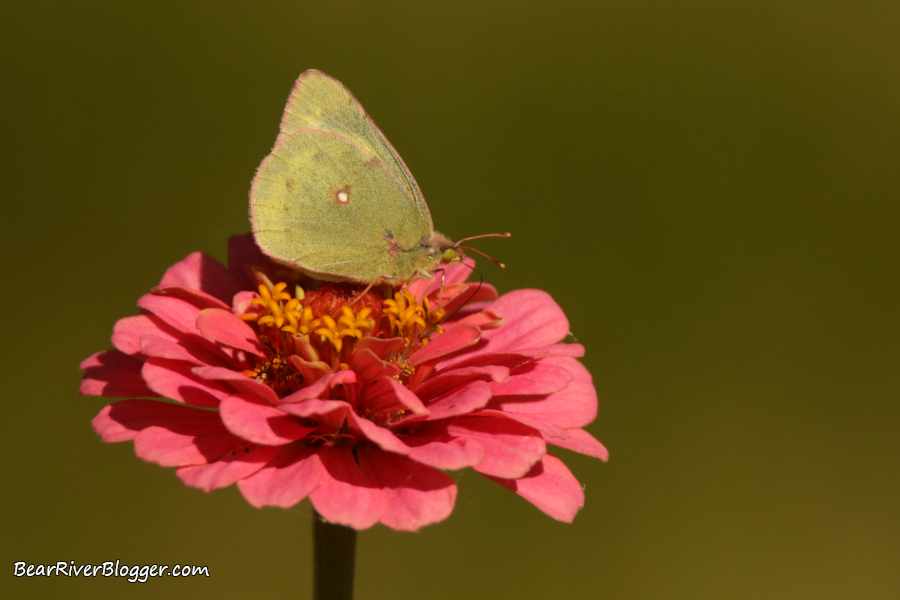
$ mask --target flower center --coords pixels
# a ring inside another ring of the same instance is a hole
[[[420,304],[408,290],[399,291],[387,298],[370,291],[358,299],[341,284],[325,284],[307,293],[297,285],[293,296],[289,291],[287,282],[259,284],[259,297],[252,300],[248,309],[240,318],[254,326],[265,351],[265,358],[260,358],[244,373],[271,386],[281,398],[310,384],[327,373],[350,368],[348,364],[359,340],[368,337],[384,339],[401,337],[404,342],[381,358],[396,365],[400,373],[394,377],[405,383],[415,372],[407,360],[413,352],[430,341],[430,335],[442,332],[440,324],[444,316],[444,308],[438,307],[433,310],[427,298],[423,298]]]

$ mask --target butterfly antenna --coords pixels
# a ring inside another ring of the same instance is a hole
[[[492,237],[507,238],[511,237],[511,233],[506,232],[504,233],[499,233],[483,234],[464,238],[458,241],[455,245],[458,245],[459,243],[468,241],[476,239],[487,238]]]
[[[456,247],[464,249],[470,251],[474,252],[482,256],[495,263],[500,269],[505,269],[505,264],[494,258],[488,255],[483,252],[471,247],[467,246],[461,246],[457,244]]]

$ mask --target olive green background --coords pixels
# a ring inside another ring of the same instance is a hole
[[[2,135],[3,492],[0,594],[12,598],[309,598],[311,507],[305,502],[290,510],[250,508],[234,487],[208,494],[182,486],[172,471],[137,460],[131,444],[102,445],[89,425],[106,400],[77,396],[79,360],[108,347],[113,322],[136,311],[135,303],[171,264],[197,249],[224,259],[227,236],[248,231],[247,194],[254,170],[271,148],[288,91],[300,71],[317,67],[340,79],[357,95],[408,163],[429,201],[436,227],[453,238],[508,229],[515,237],[478,243],[510,266],[503,272],[482,260],[484,278],[504,291],[533,286],[548,290],[566,311],[600,393],[600,414],[589,428],[612,451],[609,464],[558,451],[586,488],[586,504],[572,525],[559,523],[473,472],[460,473],[458,506],[448,520],[411,535],[377,526],[359,535],[358,599],[558,598],[660,599],[884,599],[900,597],[900,359],[897,268],[900,215],[900,6],[895,2],[838,1],[358,2],[5,2],[0,27]],[[13,561],[59,561],[208,565],[210,577],[127,583],[124,579],[14,578]]]

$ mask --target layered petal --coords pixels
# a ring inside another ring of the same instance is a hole
[[[396,530],[405,531],[415,531],[426,525],[446,519],[452,511],[457,493],[456,485],[450,477],[436,470],[413,461],[408,458],[375,449],[360,454],[359,459],[361,468],[364,472],[372,474],[372,478],[380,487],[385,498],[387,507],[380,519],[381,523]]]
[[[281,448],[278,453],[268,464],[251,475],[238,481],[238,488],[246,500],[254,507],[271,506],[290,508],[308,496],[320,483],[326,474],[318,453],[314,448],[297,444],[291,444]]]
[[[117,350],[99,352],[86,359],[80,364],[80,368],[85,371],[79,390],[79,394],[112,397],[154,397],[158,395],[147,386],[141,374],[142,361]]]
[[[504,419],[480,417],[462,417],[448,421],[446,427],[447,433],[452,436],[469,440],[481,446],[485,452],[485,457],[474,469],[480,473],[510,479],[514,479],[524,476],[546,454],[546,445],[538,432],[531,428],[516,422]]]
[[[559,521],[572,522],[576,514],[584,504],[584,490],[563,462],[551,455],[546,455],[525,476],[515,479],[505,479],[489,476],[490,479],[523,497],[546,514]]]
[[[230,271],[220,262],[216,259],[200,252],[193,252],[184,259],[170,267],[164,275],[160,283],[160,288],[175,287],[182,287],[204,292],[214,297],[223,303],[230,304],[233,297],[240,289]]]
[[[369,528],[380,520],[385,514],[388,508],[388,500],[378,484],[358,466],[350,449],[345,447],[322,446],[318,451],[317,455],[321,461],[325,471],[319,484],[310,494],[310,498],[316,511],[328,522],[347,526],[359,530]]]

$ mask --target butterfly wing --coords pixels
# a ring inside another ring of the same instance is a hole
[[[417,210],[408,188],[378,156],[354,141],[333,132],[314,129],[301,129],[280,138],[272,152],[262,163],[252,184],[250,210],[254,236],[261,249],[276,260],[322,278],[370,283],[376,281],[404,281],[412,278],[428,261],[428,256],[420,241],[432,233],[429,216]]]
[[[281,122],[279,140],[301,129],[315,129],[335,133],[351,140],[377,157],[397,178],[409,194],[416,208],[428,221],[430,233],[433,229],[430,213],[419,188],[412,175],[399,155],[350,91],[336,80],[318,70],[307,70],[299,77],[292,90]]]

